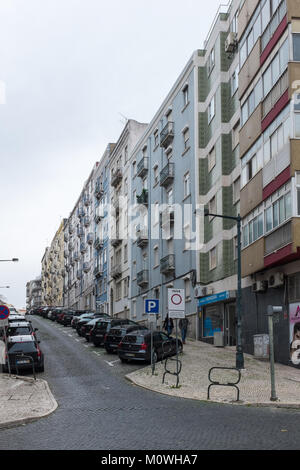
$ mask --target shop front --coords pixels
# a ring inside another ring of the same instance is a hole
[[[225,291],[220,293],[201,298],[198,301],[199,329],[199,340],[209,343],[214,344],[215,333],[223,333],[224,341],[224,345],[232,346],[236,345],[236,291]]]

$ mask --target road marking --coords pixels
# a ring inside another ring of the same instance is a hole
[[[119,362],[119,358],[118,360],[112,361],[105,361],[109,366],[113,367],[114,365],[114,363]]]

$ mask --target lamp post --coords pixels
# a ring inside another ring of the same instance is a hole
[[[14,258],[10,259],[3,259],[5,260],[0,259],[0,262],[17,262],[20,260],[17,258]]]
[[[223,218],[233,220],[237,223],[237,246],[238,250],[237,271],[237,300],[236,304],[237,314],[237,336],[236,359],[236,369],[244,369],[244,360],[242,343],[241,330],[241,219],[240,214],[237,216],[229,216],[217,214],[211,214],[208,209],[204,209],[204,216],[209,216]]]
[[[10,286],[0,286],[0,288],[10,288]]]

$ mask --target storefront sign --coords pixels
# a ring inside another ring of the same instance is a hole
[[[221,302],[227,300],[231,298],[235,298],[236,296],[235,291],[225,291],[220,293],[201,298],[198,302],[198,307],[200,307],[204,305],[213,304],[211,303]]]

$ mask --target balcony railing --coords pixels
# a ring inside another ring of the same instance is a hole
[[[93,245],[94,238],[94,234],[92,233],[88,233],[87,238],[87,243],[91,245],[92,243]]]
[[[148,190],[144,189],[143,190],[141,194],[136,196],[137,202],[138,204],[142,204],[146,206],[148,205]]]
[[[115,187],[121,182],[123,176],[122,174],[122,170],[119,168],[114,171],[111,172],[111,184],[114,188]]]
[[[117,247],[118,246],[122,243],[122,238],[121,240],[118,230],[116,233],[116,237],[112,239],[111,240],[111,244],[113,247]]]
[[[83,197],[83,202],[85,206],[88,206],[90,203],[91,202],[90,197],[88,194],[85,194]]]
[[[94,194],[97,199],[99,199],[103,196],[104,192],[102,185],[99,183],[98,182],[95,186]]]
[[[84,262],[83,265],[83,270],[86,274],[87,273],[90,271],[91,266],[89,262]]]
[[[68,233],[64,233],[64,241],[67,242],[68,242],[69,238]]]
[[[102,276],[103,274],[103,266],[101,265],[96,265],[93,272],[94,272],[94,276],[97,278]]]
[[[168,274],[174,271],[175,269],[175,255],[173,254],[169,254],[160,260],[160,272],[164,274]]]
[[[174,163],[169,163],[161,170],[160,175],[160,186],[164,186],[165,187],[172,183],[174,179]]]
[[[85,213],[85,208],[81,206],[80,206],[77,211],[77,215],[79,218],[84,217]]]
[[[137,284],[142,287],[148,285],[149,279],[149,271],[146,269],[143,270],[137,273]]]
[[[289,86],[288,71],[286,71],[281,77],[272,89],[264,100],[262,104],[262,112],[263,118],[265,118],[269,112],[270,112],[281,97],[288,88]]]
[[[68,244],[68,248],[70,251],[73,250],[74,246],[73,242],[71,240]]]
[[[174,137],[174,123],[170,121],[169,120],[163,129],[160,134],[160,146],[166,148],[169,146],[172,141]]]
[[[79,226],[77,228],[77,235],[80,239],[84,234],[84,230],[83,227]]]
[[[82,279],[82,270],[80,269],[81,270],[77,270],[76,276],[78,280]]]
[[[90,218],[89,216],[85,216],[84,219],[84,226],[87,227],[90,225]]]
[[[147,157],[143,157],[139,162],[137,166],[137,176],[142,178],[147,174],[148,170],[148,159]]]
[[[120,277],[122,275],[122,271],[121,264],[117,264],[113,266],[112,265],[111,271],[111,275],[114,279]]]
[[[78,251],[75,251],[73,255],[74,260],[77,261],[80,259],[80,256]]]
[[[163,227],[168,226],[174,223],[174,209],[172,205],[169,205],[168,207],[164,209],[161,213],[161,226]]]
[[[137,241],[137,246],[141,247],[142,248],[146,246],[147,246],[148,242],[148,233],[147,229],[142,228],[144,229],[139,229],[136,231]]]
[[[103,242],[98,236],[95,240],[94,245],[95,249],[99,250],[103,248]]]
[[[81,253],[85,253],[87,249],[86,244],[85,243],[81,243],[80,246],[80,251]]]

